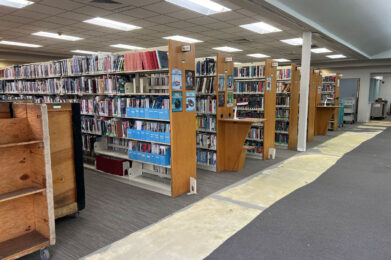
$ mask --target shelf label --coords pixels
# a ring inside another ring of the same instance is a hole
[[[225,60],[225,62],[232,62],[233,60],[233,58],[231,57],[226,57]]]
[[[182,45],[182,52],[190,52],[191,50],[191,45]]]
[[[273,62],[272,65],[272,67],[278,67],[278,62]]]

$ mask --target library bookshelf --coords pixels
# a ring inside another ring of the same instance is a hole
[[[298,108],[299,104],[300,82],[300,71],[297,65],[293,64],[292,65],[279,67],[277,69],[276,114],[276,125],[275,144],[277,148],[295,149],[297,146],[298,122]]]
[[[339,105],[340,91],[340,75],[339,73],[333,74],[328,74],[322,73],[321,79],[320,80],[321,91],[318,95],[317,99],[320,103],[324,105],[325,104],[334,106],[338,107]],[[335,109],[335,110],[330,121],[329,129],[334,131],[338,130],[338,109]]]
[[[234,69],[235,82],[234,95],[238,103],[243,102],[248,102],[247,106],[238,107],[238,117],[247,118],[263,118],[267,120],[260,123],[254,123],[250,130],[245,144],[250,147],[256,147],[253,149],[249,149],[246,155],[250,158],[261,159],[267,159],[269,148],[274,148],[275,144],[276,108],[276,87],[277,83],[276,79],[278,63],[268,59],[265,62],[242,64]]]
[[[44,250],[50,245],[55,245],[55,235],[52,178],[50,163],[50,146],[47,109],[46,105],[22,104],[15,104],[11,107],[7,104],[0,104],[3,114],[0,120],[0,161],[2,166],[0,170],[1,175],[0,184],[0,224],[1,228],[0,241],[0,259],[15,259],[39,250]],[[8,106],[8,117],[6,111]]]
[[[197,168],[216,172],[217,170],[218,159],[217,152],[218,147],[217,132],[217,91],[216,87],[218,82],[216,71],[216,56],[212,57],[197,58],[195,61],[196,79],[196,134],[197,156]]]
[[[97,56],[76,56],[72,59],[51,62],[43,64],[22,66],[19,70],[6,69],[3,73],[4,77],[2,83],[3,99],[10,100],[31,99],[35,102],[46,103],[77,102],[81,104],[81,121],[83,140],[84,166],[104,176],[128,184],[175,197],[190,190],[190,177],[196,178],[196,143],[194,139],[195,131],[195,110],[186,107],[188,99],[193,106],[195,102],[195,91],[185,91],[185,87],[172,91],[172,70],[176,69],[176,80],[184,84],[186,79],[185,71],[189,70],[194,72],[194,45],[190,45],[190,52],[182,52],[181,47],[187,44],[169,40],[168,45],[168,53],[160,50],[141,52]],[[116,175],[102,171],[98,162],[100,157],[108,157],[116,160],[120,163],[130,161],[132,166],[122,174]],[[177,107],[173,113],[173,100]]]

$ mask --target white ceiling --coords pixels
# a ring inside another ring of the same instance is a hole
[[[279,40],[290,38],[299,37],[306,28],[291,17],[285,17],[274,10],[263,6],[264,0],[251,1],[247,0],[237,0],[217,1],[233,11],[207,16],[196,13],[161,0],[114,0],[121,4],[110,4],[94,3],[89,0],[33,0],[35,4],[19,9],[0,7],[0,39],[11,41],[16,41],[39,44],[44,47],[37,49],[4,46],[0,46],[0,59],[22,60],[35,55],[37,61],[47,60],[51,57],[72,57],[70,50],[78,49],[94,51],[102,51],[117,52],[122,50],[108,46],[119,43],[133,45],[149,48],[166,45],[167,41],[161,37],[173,35],[182,35],[205,41],[196,45],[196,57],[211,56],[216,54],[212,47],[226,46],[234,47],[244,50],[234,56],[236,61],[249,62],[258,60],[245,55],[251,53],[261,53],[269,55],[273,58],[286,58],[298,62],[301,56],[301,47],[285,45]],[[133,24],[143,28],[128,32],[118,31],[81,22],[97,16]],[[319,47],[326,47],[337,53],[343,53],[347,55],[349,60],[359,60],[365,57],[328,37],[314,37],[313,44]],[[261,21],[265,21],[283,30],[282,32],[260,35],[239,27],[239,25]],[[61,33],[84,38],[84,40],[73,42],[30,35],[38,31],[61,32]],[[312,54],[312,60],[319,63],[331,61],[323,54]],[[296,0],[301,3],[312,1]]]
[[[315,28],[369,58],[374,58],[378,59],[391,58],[391,0],[385,0],[310,0],[265,0],[269,3],[300,19]]]

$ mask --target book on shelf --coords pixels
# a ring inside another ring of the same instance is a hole
[[[196,63],[196,76],[212,75],[212,76],[216,74],[216,62],[214,58],[205,58],[201,60],[198,60]]]
[[[279,68],[281,69],[277,69],[276,79],[279,80],[287,80],[291,79],[291,68]]]
[[[261,78],[265,77],[265,66],[263,65],[250,65],[252,66],[247,66],[235,67],[234,70],[234,77],[239,78]]]
[[[214,167],[216,166],[217,158],[217,156],[216,152],[203,150],[202,151],[201,149],[197,151],[197,163]]]
[[[215,92],[214,88],[214,84],[215,78],[213,77],[197,77],[196,80],[196,91],[199,93],[213,93]]]

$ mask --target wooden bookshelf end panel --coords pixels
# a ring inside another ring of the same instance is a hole
[[[291,91],[290,100],[289,123],[289,130],[288,149],[292,150],[297,148],[298,132],[298,121],[299,107],[300,85],[300,70],[298,70],[298,66],[296,64],[292,64],[291,67],[291,84],[290,93]]]
[[[276,77],[277,71],[277,67],[273,65],[273,61],[269,59],[265,61],[265,69],[266,85],[268,84],[267,78],[271,78],[271,85],[269,91],[265,85],[264,104],[264,117],[268,120],[264,124],[264,140],[263,159],[266,160],[268,159],[269,148],[275,148],[275,128],[276,122],[275,124],[276,106],[276,86],[277,82]]]
[[[48,118],[49,124],[50,146],[51,160],[53,180],[54,204],[55,209],[70,205],[76,201],[76,187],[74,157],[72,118],[72,109],[71,104],[61,104],[59,108],[55,108],[53,104],[48,104]]]
[[[182,70],[182,97],[182,112],[172,112],[172,90],[170,86],[170,111],[171,133],[171,192],[173,198],[189,191],[190,189],[190,177],[196,178],[196,125],[195,121],[196,113],[195,111],[191,112],[186,111],[186,94],[187,90],[185,85],[186,79],[185,71],[190,70],[194,71],[195,67],[195,45],[169,40],[168,43],[168,53],[170,77],[169,83],[172,79],[171,72],[173,68]],[[190,45],[190,51],[186,52],[182,52],[182,45]],[[195,93],[195,90],[189,90],[191,91]]]

